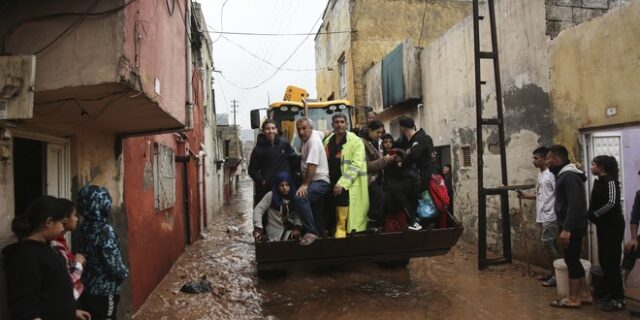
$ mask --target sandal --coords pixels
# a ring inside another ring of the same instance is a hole
[[[571,304],[567,298],[563,298],[554,301],[550,304],[552,307],[561,308],[580,308],[581,305],[579,301],[577,304]]]

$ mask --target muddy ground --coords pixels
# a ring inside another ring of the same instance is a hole
[[[476,270],[477,262],[473,247],[459,243],[447,256],[413,259],[406,268],[383,269],[373,264],[360,264],[337,268],[296,273],[269,279],[257,279],[256,274],[250,214],[251,204],[251,185],[249,180],[242,180],[240,189],[220,220],[210,227],[205,238],[190,246],[137,313],[133,319],[350,319],[579,319],[629,319],[629,312],[604,313],[598,305],[582,307],[576,310],[563,310],[550,307],[549,303],[556,298],[556,289],[541,287],[530,267],[518,264],[501,266],[482,271]],[[212,292],[201,294],[180,293],[180,288],[187,282],[200,280],[204,277],[212,283]]]

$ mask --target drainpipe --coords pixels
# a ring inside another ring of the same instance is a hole
[[[417,105],[418,113],[418,118],[419,122],[418,127],[424,127],[422,121],[423,118],[422,117],[424,104],[422,103],[421,103]]]
[[[185,245],[191,245],[191,225],[189,187],[190,187],[188,169],[188,164],[190,160],[190,155],[184,156],[176,156],[174,161],[182,163],[182,180],[183,206],[183,210],[185,229]]]
[[[191,0],[186,0],[185,21],[185,29],[186,59],[186,118],[185,129],[190,131],[193,127],[194,116],[193,115],[193,86],[192,79],[193,75],[192,54],[192,50],[190,38],[191,32]]]
[[[207,153],[203,150],[201,150],[198,155],[199,159],[199,164],[200,168],[199,173],[200,177],[199,182],[201,186],[200,190],[201,208],[201,213],[200,223],[202,231],[207,227],[208,221],[207,213],[206,190],[206,161],[205,161]]]

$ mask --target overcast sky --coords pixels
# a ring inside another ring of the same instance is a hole
[[[314,46],[314,35],[306,36],[271,36],[221,35],[214,33],[210,33],[213,43],[213,56],[215,68],[223,74],[214,73],[217,113],[229,113],[231,100],[235,99],[239,101],[238,123],[245,129],[250,128],[249,110],[267,106],[269,96],[272,102],[282,100],[286,86],[290,84],[305,88],[312,98],[316,98],[315,71],[296,71],[280,70],[269,80],[265,82],[294,51],[298,45],[302,45],[282,68],[287,69],[315,69]],[[229,32],[264,33],[316,33],[321,22],[320,18],[326,5],[326,0],[200,0],[206,20],[210,30]],[[269,65],[250,54],[260,57],[276,67]],[[255,89],[241,89],[237,87],[248,88],[257,86]],[[230,123],[234,119],[230,113]]]

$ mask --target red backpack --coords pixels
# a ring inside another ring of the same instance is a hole
[[[446,213],[449,205],[450,201],[447,188],[444,182],[444,178],[438,174],[433,174],[430,181],[429,187],[429,191],[432,197],[434,203],[437,209],[442,213]]]

